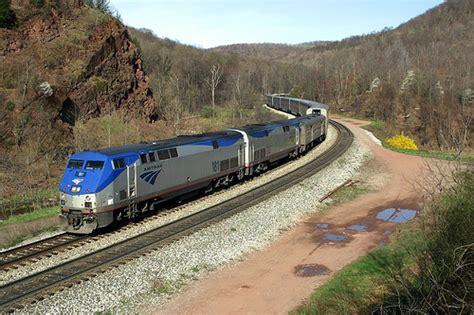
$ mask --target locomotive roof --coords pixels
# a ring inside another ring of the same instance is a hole
[[[301,121],[306,120],[312,119],[314,117],[311,115],[307,116],[300,116],[293,118],[290,119],[292,120],[286,119],[275,121],[271,122],[278,125],[294,125]]]
[[[266,96],[272,97],[279,98],[283,100],[291,100],[298,103],[306,105],[309,107],[320,108],[328,110],[329,108],[329,106],[325,104],[315,101],[308,100],[295,98],[291,97],[281,96],[277,94],[272,94],[274,95],[268,95]]]
[[[121,154],[132,153],[137,153],[146,151],[150,151],[174,147],[182,145],[191,144],[196,142],[209,141],[215,140],[227,137],[241,137],[240,133],[233,131],[222,131],[205,133],[192,135],[182,135],[175,138],[152,141],[145,143],[136,144],[114,147],[104,149],[97,151],[103,154],[109,156],[113,156]]]
[[[280,126],[280,124],[273,122],[271,122],[267,124],[251,124],[240,127],[235,128],[233,129],[242,130],[248,132],[258,131],[275,128],[279,126]]]

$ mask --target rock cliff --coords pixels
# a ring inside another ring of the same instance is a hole
[[[37,128],[47,128],[52,136],[61,138],[78,120],[83,121],[116,111],[123,111],[127,115],[144,118],[149,121],[155,120],[157,116],[153,95],[143,69],[141,56],[123,24],[113,17],[85,5],[80,0],[58,1],[23,1],[12,1],[11,6],[17,17],[17,26],[10,29],[0,29],[0,118],[0,143],[7,145],[20,145],[29,139],[29,133],[37,133]]]

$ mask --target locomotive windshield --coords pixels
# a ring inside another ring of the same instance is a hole
[[[85,168],[87,170],[101,170],[103,168],[104,162],[105,161],[87,161]]]
[[[72,160],[74,159],[70,160],[67,166],[67,168],[78,169],[82,169],[83,163],[84,165],[84,160]]]

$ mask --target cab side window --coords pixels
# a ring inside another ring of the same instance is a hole
[[[150,162],[155,162],[155,156],[154,152],[152,152],[148,153],[148,154]]]
[[[114,169],[120,169],[125,167],[125,162],[123,158],[119,158],[121,159],[114,159],[113,162]]]

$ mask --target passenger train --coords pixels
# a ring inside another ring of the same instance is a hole
[[[186,136],[140,144],[115,147],[92,152],[80,152],[71,154],[59,186],[61,211],[59,215],[62,229],[67,232],[81,234],[89,234],[120,220],[133,218],[144,212],[159,208],[162,202],[196,192],[210,192],[219,187],[224,187],[233,182],[242,180],[264,171],[273,163],[289,157],[293,159],[325,139],[328,128],[328,106],[319,103],[277,95],[267,95],[267,106],[293,114],[297,118],[261,124],[256,124],[214,132]]]

